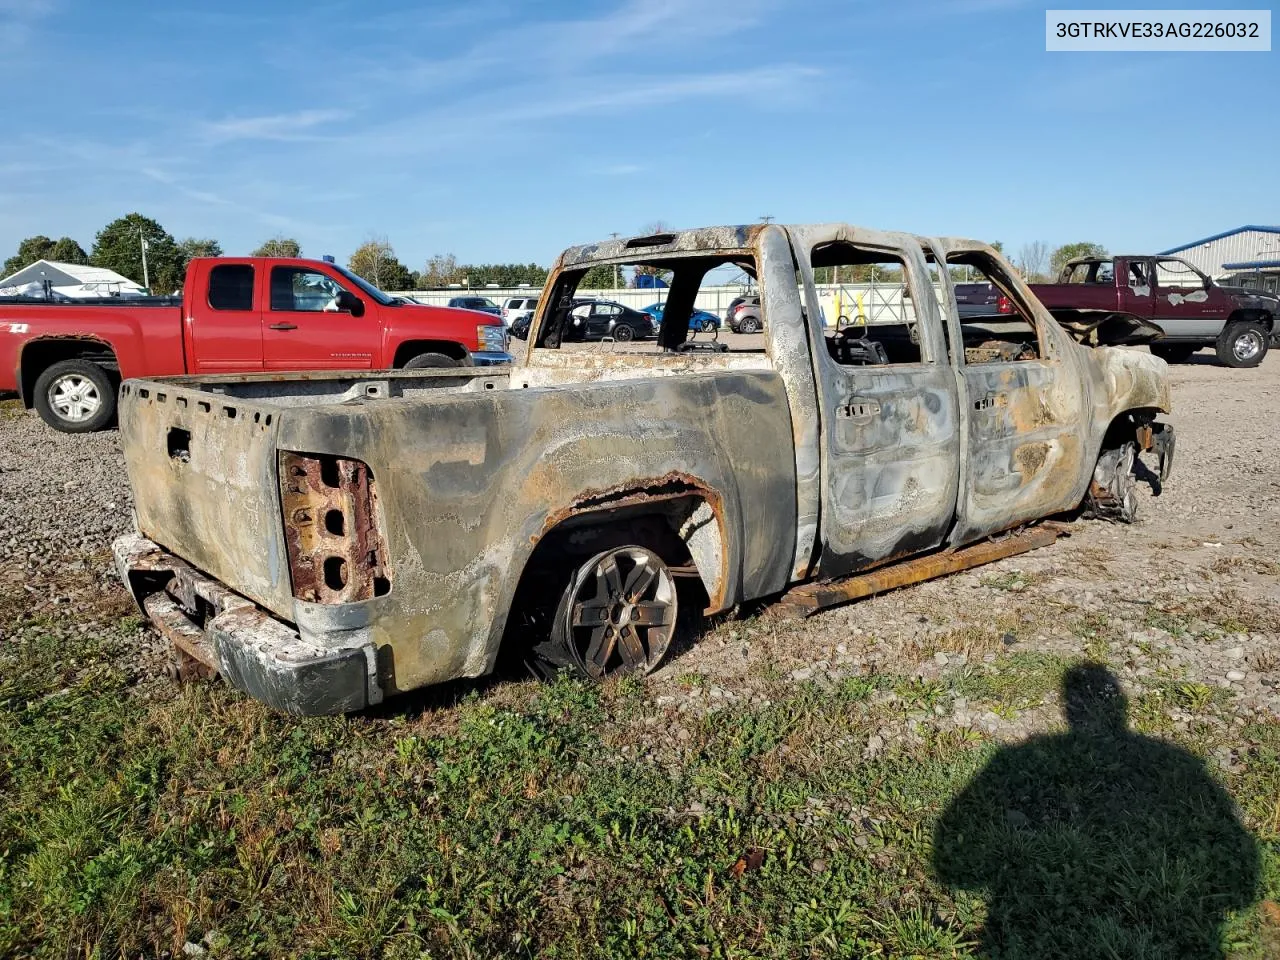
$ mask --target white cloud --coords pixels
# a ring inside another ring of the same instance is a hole
[[[346,119],[349,115],[346,111],[308,109],[290,113],[248,117],[231,118],[203,123],[197,134],[210,143],[246,140],[293,141],[327,139],[323,134],[314,132],[318,128]]]

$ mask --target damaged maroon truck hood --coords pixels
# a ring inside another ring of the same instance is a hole
[[[1159,325],[1133,314],[1102,310],[1060,308],[1049,310],[1055,319],[1077,342],[1089,346],[1129,346],[1147,344],[1163,338],[1165,332]]]

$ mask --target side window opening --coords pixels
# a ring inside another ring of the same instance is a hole
[[[743,254],[692,255],[593,265],[561,273],[547,299],[530,301],[530,307],[543,313],[534,349],[657,355],[665,353],[765,353],[763,306],[755,286],[756,270],[754,256]],[[595,289],[583,280],[603,271],[618,278],[624,286],[608,299],[579,293],[579,288]]]
[[[231,311],[252,311],[253,305],[254,267],[250,264],[222,264],[212,268],[209,278],[208,303],[211,309]]]
[[[1072,264],[1065,268],[1063,282],[1069,284],[1081,284],[1114,285],[1114,271],[1113,263],[1108,260],[1087,260]]]
[[[948,266],[970,267],[999,292],[996,302],[979,313],[968,313],[957,307],[963,341],[966,365],[1034,360],[1044,356],[1033,312],[1016,291],[1012,282],[998,262],[985,253],[973,251],[953,254],[947,257]]]
[[[1135,260],[1129,262],[1129,285],[1132,287],[1147,287],[1149,283],[1146,273],[1146,268],[1144,263]]]
[[[910,279],[906,264],[900,256],[888,251],[855,246],[845,240],[817,245],[810,253],[815,283],[831,289],[830,306],[822,302],[822,313],[834,321],[833,329],[822,324],[829,359],[842,366],[869,366],[922,363],[921,326],[912,298]]]
[[[1156,260],[1155,269],[1157,286],[1164,289],[1188,289],[1199,290],[1204,288],[1204,282],[1199,273],[1181,260]]]
[[[277,266],[272,268],[270,286],[271,311],[312,312],[338,312],[337,298],[343,289],[335,280],[325,274],[299,267]]]

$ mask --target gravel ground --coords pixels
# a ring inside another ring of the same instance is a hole
[[[767,680],[782,675],[801,681],[868,671],[912,672],[926,679],[961,668],[993,670],[999,653],[1106,658],[1133,689],[1180,683],[1202,684],[1230,698],[1238,717],[1280,713],[1280,438],[1273,425],[1280,405],[1280,354],[1253,371],[1236,371],[1213,365],[1205,353],[1197,363],[1173,367],[1177,455],[1172,477],[1159,499],[1144,493],[1141,522],[1131,526],[1078,521],[1071,536],[1046,549],[795,622],[764,614],[710,625],[650,679],[651,695],[696,712],[715,709],[717,701],[760,698]],[[140,690],[159,682],[167,654],[156,635],[127,616],[132,609],[110,566],[109,543],[130,527],[130,500],[116,433],[63,436],[8,402],[0,406],[0,636],[19,611],[63,630],[120,630],[127,638],[128,668]],[[970,716],[961,701],[953,712],[930,722],[976,725],[1013,739],[1048,722],[1049,708],[1012,717]],[[1175,724],[1190,719],[1170,707]]]

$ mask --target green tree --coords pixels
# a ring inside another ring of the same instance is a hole
[[[455,282],[462,282],[458,279],[459,270],[456,258],[453,254],[437,254],[428,259],[420,276],[420,282],[423,288],[443,287]]]
[[[456,267],[455,274],[463,277],[472,285],[498,284],[503,287],[513,287],[523,284],[542,286],[546,280],[548,269],[533,263],[525,264],[508,263],[510,264],[469,264]]]
[[[203,239],[191,237],[180,241],[178,245],[183,257],[184,265],[194,258],[201,257],[219,257],[223,255],[223,249],[218,241],[211,239]]]
[[[76,240],[64,236],[54,243],[46,258],[58,262],[76,264],[89,264],[89,256]]]
[[[390,291],[409,290],[413,285],[412,273],[396,258],[393,248],[386,239],[371,239],[360,246],[352,255],[348,263],[348,268],[380,289]]]
[[[1,275],[6,277],[41,259],[52,259],[50,255],[55,243],[48,236],[37,235],[21,240],[16,254],[5,261]]]
[[[620,268],[610,265],[598,264],[589,268],[579,284],[580,289],[611,289],[625,286],[625,282],[621,275]]]
[[[94,265],[112,270],[139,283],[149,280],[151,290],[167,294],[181,289],[185,272],[185,261],[175,239],[155,220],[135,212],[111,222],[96,235],[91,261]],[[146,257],[148,270],[144,279],[142,245],[144,239],[147,245]]]
[[[1106,248],[1100,244],[1089,242],[1077,242],[1062,245],[1054,251],[1050,260],[1050,271],[1053,277],[1057,277],[1065,264],[1070,260],[1082,257],[1104,257],[1108,255]]]
[[[273,257],[296,258],[301,256],[301,247],[297,240],[278,235],[266,241],[250,254],[255,257]]]

